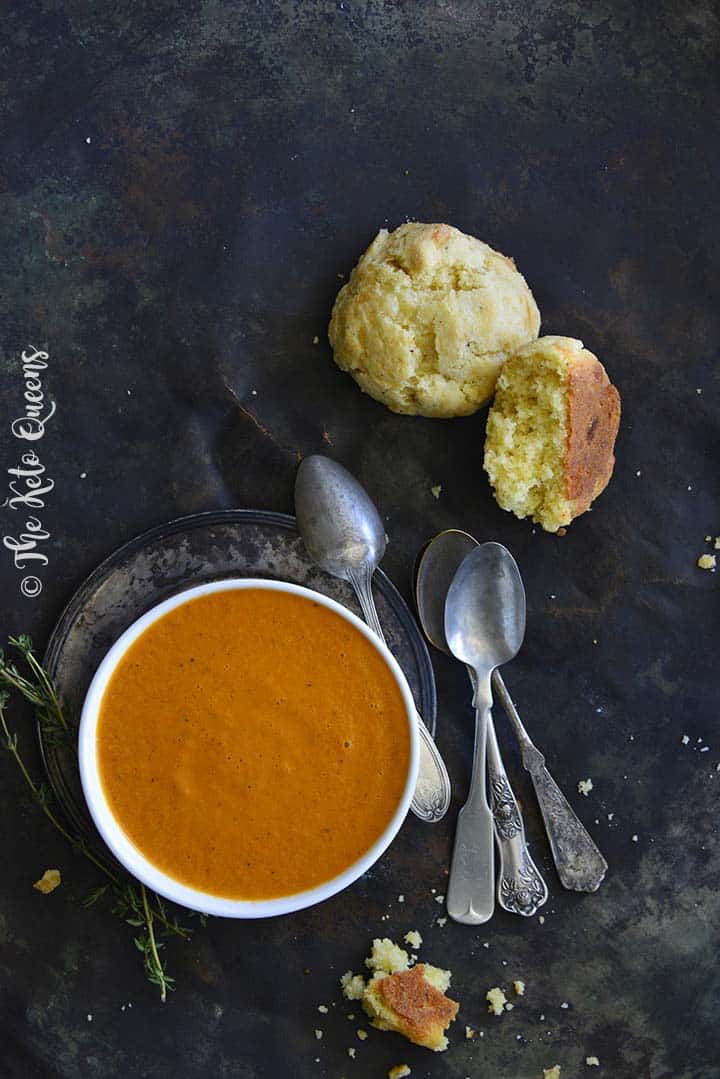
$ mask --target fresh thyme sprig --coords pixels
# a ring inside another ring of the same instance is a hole
[[[142,955],[145,972],[149,981],[160,988],[160,998],[164,1002],[175,984],[160,956],[166,938],[175,936],[188,940],[194,929],[183,925],[175,918],[170,918],[161,897],[130,877],[116,873],[95,854],[83,838],[70,831],[53,809],[51,791],[42,783],[35,783],[19,751],[17,734],[10,732],[6,718],[6,709],[11,695],[6,688],[0,692],[0,732],[5,746],[15,761],[34,800],[46,817],[75,850],[83,854],[105,876],[105,883],[94,888],[83,900],[83,906],[90,907],[107,895],[113,898],[112,912],[133,928],[141,931],[134,937],[134,943]],[[31,639],[26,635],[9,638],[9,644],[18,651],[28,667],[30,678],[22,674],[14,663],[9,663],[0,649],[0,685],[14,689],[33,705],[44,734],[48,738],[66,738],[72,734],[52,680],[35,657]],[[207,920],[201,914],[199,923],[204,926]]]

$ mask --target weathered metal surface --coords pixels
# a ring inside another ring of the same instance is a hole
[[[45,640],[71,593],[108,552],[146,528],[198,510],[249,506],[291,512],[295,464],[305,452],[330,452],[354,472],[380,506],[391,541],[383,566],[407,598],[413,557],[425,539],[450,526],[507,544],[520,564],[529,597],[524,649],[506,671],[508,687],[560,783],[609,860],[608,878],[595,895],[565,894],[554,877],[532,791],[498,713],[498,734],[550,895],[542,924],[500,912],[482,931],[438,923],[454,815],[432,830],[412,819],[368,878],[317,909],[250,926],[217,921],[168,956],[180,987],[164,1007],[144,982],[130,938],[110,915],[78,906],[94,875],[23,801],[10,758],[0,759],[3,879],[0,903],[0,1069],[10,1077],[85,1076],[371,1077],[404,1060],[417,1076],[537,1079],[555,1062],[566,1076],[583,1075],[588,1054],[614,1079],[716,1079],[718,874],[717,576],[695,568],[706,535],[720,533],[717,229],[719,19],[715,5],[545,2],[286,3],[160,2],[78,4],[29,0],[3,12],[0,191],[0,466],[13,467],[21,446],[7,431],[22,405],[19,351],[45,342],[51,358],[44,382],[59,407],[40,446],[55,487],[41,516],[51,537],[40,599],[22,598],[9,550],[0,561],[3,629]],[[409,218],[450,221],[515,257],[537,296],[545,331],[579,336],[602,359],[624,399],[615,478],[594,509],[559,538],[542,534],[497,508],[480,469],[485,414],[445,423],[392,415],[332,365],[324,333],[335,291],[377,229]],[[422,956],[451,968],[462,1011],[448,1054],[433,1056],[381,1032],[360,1043],[336,988],[341,972],[359,968],[372,936],[423,932]],[[461,805],[467,788],[472,727],[465,671],[438,655],[439,739]],[[500,1020],[486,1014],[484,992],[515,978],[526,981],[526,995]],[[46,898],[30,887],[46,867],[58,865],[64,885]],[[11,713],[31,763],[38,765],[29,715]],[[17,534],[18,513],[2,508],[2,534]],[[578,779],[591,776],[595,787],[586,799],[575,793]],[[484,1031],[483,1039],[465,1040],[464,1023]]]

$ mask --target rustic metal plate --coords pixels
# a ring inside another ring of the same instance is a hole
[[[227,510],[186,516],[148,531],[117,550],[89,576],[68,603],[50,638],[43,662],[57,686],[71,724],[77,724],[87,688],[103,656],[120,634],[146,610],[188,586],[229,576],[273,578],[290,581],[326,594],[363,617],[350,585],[326,575],[309,561],[292,516],[256,510]],[[386,575],[378,571],[374,580],[377,605],[389,647],[404,670],[419,710],[432,734],[435,730],[436,700],[434,677],[426,646],[405,603]],[[41,749],[50,784],[67,815],[81,832],[89,836],[105,857],[109,857],[90,820],[81,789],[74,744],[49,742],[39,730]]]

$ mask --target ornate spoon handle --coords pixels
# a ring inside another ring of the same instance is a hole
[[[418,776],[410,810],[419,818],[428,823],[435,823],[442,819],[446,813],[450,803],[451,793],[450,782],[446,767],[432,737],[420,715],[416,713],[419,738],[419,759]],[[348,578],[356,593],[366,621],[370,629],[386,644],[385,638],[375,605],[371,585],[371,572],[349,573]]]
[[[562,884],[566,889],[587,892],[596,892],[604,878],[608,867],[605,859],[545,766],[544,757],[534,745],[524,727],[500,674],[496,669],[493,675],[493,688],[514,728],[521,747],[523,765],[530,774],[541,811],[556,868]]]
[[[548,899],[547,886],[531,857],[527,846],[522,817],[503,764],[492,720],[488,727],[487,751],[490,804],[493,817],[495,836],[499,854],[500,868],[498,879],[498,902],[507,911],[528,917],[533,915]]]

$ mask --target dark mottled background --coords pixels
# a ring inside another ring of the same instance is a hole
[[[9,756],[1,768],[0,1073],[4,1077],[383,1077],[391,1064],[407,1060],[417,1077],[536,1079],[558,1062],[564,1079],[584,1075],[587,1053],[614,1079],[716,1079],[718,1005],[718,577],[695,568],[706,534],[720,534],[718,330],[718,4],[543,1],[539,0],[273,3],[15,0],[2,18],[0,201],[0,466],[12,467],[22,446],[8,431],[22,404],[18,352],[29,343],[46,343],[51,357],[46,383],[59,408],[39,449],[57,486],[41,516],[51,532],[42,597],[22,599],[9,551],[1,552],[2,633],[28,630],[41,645],[75,587],[115,545],[177,514],[245,505],[289,512],[297,456],[324,448],[357,472],[387,516],[391,543],[384,565],[406,596],[414,553],[438,529],[456,525],[509,544],[523,569],[529,597],[528,641],[506,677],[529,727],[611,863],[607,882],[597,896],[563,894],[553,871],[530,790],[500,716],[500,733],[552,891],[542,926],[500,913],[483,931],[437,924],[453,819],[432,830],[412,819],[374,872],[346,893],[310,912],[257,924],[215,923],[167,955],[179,988],[164,1007],[144,981],[129,933],[105,910],[82,911],[78,901],[96,880],[25,801]],[[546,332],[577,335],[599,354],[622,393],[624,410],[614,482],[595,508],[562,539],[540,534],[496,508],[480,469],[485,414],[451,422],[399,418],[367,398],[331,362],[325,331],[334,293],[378,227],[410,218],[452,222],[515,257],[537,296]],[[372,935],[421,929],[426,958],[451,966],[462,1010],[449,1053],[438,1057],[376,1032],[360,1044],[337,992],[337,975],[360,964]],[[465,673],[437,657],[440,741],[461,802],[466,788],[471,736]],[[527,996],[500,1020],[486,1015],[484,993],[516,976],[527,981]],[[12,718],[32,766],[38,767],[28,712],[13,707]],[[45,899],[30,887],[45,867],[62,869],[63,888]],[[19,515],[4,508],[1,532],[16,535]],[[576,793],[578,779],[595,782],[587,800]],[[466,1022],[484,1032],[483,1040],[464,1040]]]

